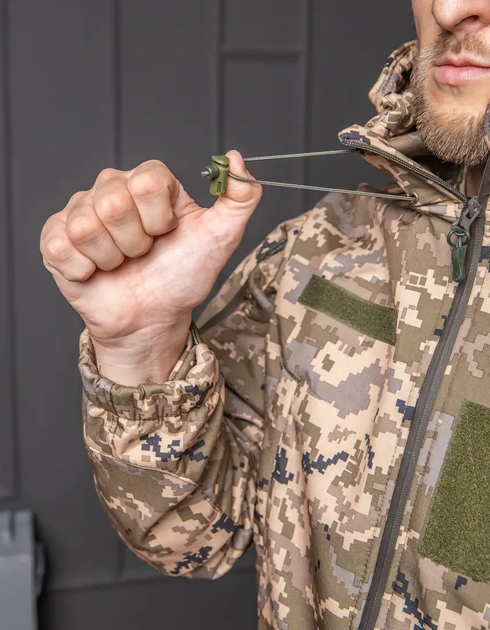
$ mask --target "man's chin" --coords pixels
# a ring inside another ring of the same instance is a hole
[[[438,110],[433,106],[415,121],[420,135],[430,152],[442,160],[456,164],[474,167],[480,165],[488,155],[488,150],[484,142],[483,117],[472,112],[468,115],[443,108]]]

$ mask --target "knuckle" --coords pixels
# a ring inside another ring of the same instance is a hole
[[[168,171],[168,169],[164,163],[160,160],[155,159],[151,159],[149,160],[144,161],[146,162],[141,163],[140,167],[143,168],[154,169],[158,169]]]
[[[87,193],[87,191],[77,191],[71,196],[67,205],[70,206],[74,205],[78,205],[83,198],[84,198]]]
[[[116,223],[123,222],[127,217],[132,205],[129,195],[127,193],[118,191],[108,193],[103,196],[100,201],[97,208],[99,216],[105,221],[112,223]]]
[[[50,233],[56,221],[57,220],[53,217],[56,215],[52,215],[44,224],[41,231],[40,236],[40,242],[41,246],[49,237],[49,233]]]
[[[68,221],[66,228],[67,234],[71,241],[77,243],[84,243],[93,240],[94,236],[99,232],[100,228],[99,222],[89,216],[82,214],[80,214]]]
[[[67,214],[62,210],[55,213],[48,217],[43,226],[42,231],[42,235],[46,236],[48,232],[55,228],[62,223],[64,218]]]
[[[70,244],[67,240],[60,237],[54,237],[46,241],[43,248],[43,254],[48,263],[62,263],[68,260],[72,254],[72,248]]]
[[[103,185],[112,179],[120,175],[120,173],[117,169],[111,168],[104,168],[98,175],[95,182],[96,185]]]
[[[162,172],[155,169],[154,170],[142,171],[139,173],[134,174],[128,182],[128,189],[133,196],[137,197],[145,197],[148,195],[152,195],[162,190],[165,184],[165,178]]]
[[[154,194],[161,191],[166,185],[168,177],[162,163],[158,165],[153,165],[132,175],[128,181],[128,189],[133,196],[142,197]]]

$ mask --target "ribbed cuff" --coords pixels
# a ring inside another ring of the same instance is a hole
[[[196,326],[191,324],[185,348],[171,373],[167,382],[162,384],[148,383],[132,386],[120,385],[101,375],[97,370],[95,349],[89,331],[85,328],[80,335],[79,346],[80,353],[78,362],[84,393],[92,404],[120,417],[137,421],[154,421],[167,417],[175,417],[207,402],[215,389],[219,376],[219,370],[215,354],[201,341]]]

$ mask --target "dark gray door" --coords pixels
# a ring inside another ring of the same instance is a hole
[[[39,607],[40,630],[79,630],[193,628],[252,630],[255,626],[255,586],[252,550],[232,573],[215,583],[163,577],[141,562],[121,545],[98,504],[82,442],[78,367],[78,339],[84,323],[65,302],[42,264],[39,249],[39,234],[48,216],[62,209],[74,191],[88,189],[104,166],[128,169],[149,158],[166,162],[200,204],[210,204],[206,183],[198,175],[212,154],[235,148],[248,155],[337,148],[336,131],[354,122],[362,123],[374,113],[366,95],[391,50],[413,36],[409,1],[265,0],[1,0],[0,127],[0,295],[0,365],[2,406],[0,440],[0,510],[26,508],[35,512],[38,533],[47,551],[47,582]],[[373,172],[356,156],[265,164],[251,171],[258,177],[329,186],[356,186],[359,180],[373,179]],[[220,280],[279,222],[307,210],[318,196],[268,188],[241,245]]]

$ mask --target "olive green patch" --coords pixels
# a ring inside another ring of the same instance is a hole
[[[419,552],[437,563],[445,566],[453,571],[466,575],[477,581],[490,583],[490,408],[464,400],[460,413],[438,481],[427,520],[423,530],[419,545]]]
[[[299,302],[304,305],[327,314],[333,318],[362,333],[391,345],[395,345],[397,313],[393,308],[375,304],[350,292],[326,279],[320,276],[313,275],[299,298]]]

